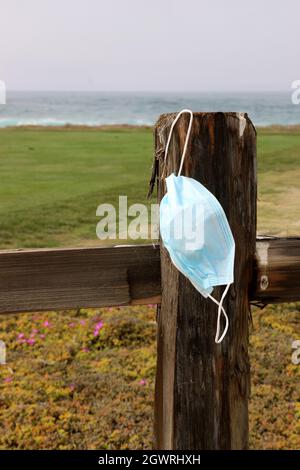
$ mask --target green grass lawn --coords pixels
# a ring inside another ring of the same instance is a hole
[[[64,245],[93,244],[98,242],[95,231],[97,222],[96,211],[97,206],[105,201],[116,205],[119,195],[127,195],[129,203],[146,201],[148,182],[152,164],[152,131],[143,129],[109,130],[105,131],[87,130],[44,130],[10,129],[0,131],[0,173],[1,177],[0,194],[0,247],[48,247]]]
[[[290,133],[275,133],[271,130],[263,130],[258,132],[258,145],[257,149],[258,175],[258,232],[264,234],[269,234],[285,236],[300,235],[300,213],[299,209],[300,193],[300,132]]]
[[[150,449],[152,444],[153,400],[156,340],[155,305],[134,308],[82,309],[75,311],[51,312],[0,316],[0,337],[7,345],[7,366],[0,366],[0,449]],[[116,202],[116,195],[127,194],[130,202],[145,202],[152,162],[153,145],[151,129],[107,130],[103,131],[66,129],[58,130],[9,129],[0,131],[0,248],[40,247],[101,244],[95,235],[96,207],[103,202]],[[291,363],[292,341],[300,338],[300,309],[298,303],[253,310],[253,327],[251,333],[252,396],[250,403],[250,446],[257,449],[300,449],[300,402],[299,393],[300,367]],[[300,133],[270,129],[258,132],[258,229],[260,233],[287,235],[299,234],[300,164]]]
[[[57,130],[11,129],[0,130],[0,248],[41,247],[100,244],[96,237],[95,231],[97,220],[96,207],[103,202],[117,203],[119,195],[128,195],[128,202],[146,202],[149,176],[151,172],[153,149],[152,130],[142,129],[83,130],[69,129]],[[300,176],[300,133],[286,133],[276,134],[272,131],[265,130],[258,133],[258,230],[262,233],[288,235],[300,233],[298,203],[300,196],[299,180]]]

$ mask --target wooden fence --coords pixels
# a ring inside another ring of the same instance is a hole
[[[0,313],[12,313],[86,307],[103,307],[117,305],[158,304],[158,344],[155,404],[155,447],[161,449],[245,449],[248,445],[248,404],[250,376],[248,354],[248,326],[250,302],[260,305],[300,300],[300,238],[256,237],[256,135],[254,127],[247,116],[234,113],[195,113],[192,135],[184,168],[184,174],[199,180],[218,197],[228,217],[236,243],[235,279],[224,305],[230,319],[230,331],[220,346],[214,343],[214,332],[216,324],[216,309],[212,303],[207,302],[173,266],[164,247],[157,245],[141,245],[100,248],[22,250],[0,251]],[[175,115],[162,115],[155,128],[155,157],[150,187],[151,191],[157,179],[159,202],[165,192],[164,183],[160,176],[165,165],[168,174],[177,170],[187,124],[185,117],[176,126],[168,160],[163,161],[163,151],[170,126]],[[217,296],[223,290],[216,288]]]

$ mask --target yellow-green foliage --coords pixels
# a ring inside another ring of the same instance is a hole
[[[7,366],[1,366],[0,418],[1,422],[0,449],[121,449],[152,448],[153,400],[155,368],[156,338],[155,306],[102,309],[14,315],[2,316],[0,336],[7,346]],[[299,382],[300,376],[300,367],[291,363],[291,342],[300,337],[299,306],[290,304],[283,307],[272,306],[253,312],[254,326],[251,334],[252,396],[250,407],[251,448],[286,449],[299,448],[300,420]]]
[[[26,314],[2,317],[0,334],[7,346],[8,366],[1,366],[1,421],[0,448],[34,449],[84,449],[147,448],[151,447],[152,431],[153,382],[155,366],[155,307],[134,308],[122,308],[41,313],[32,315]]]
[[[251,447],[257,449],[300,449],[300,365],[294,365],[291,360],[292,352],[292,342],[300,337],[300,305],[291,303],[278,306],[269,306],[262,310],[256,310],[253,315],[254,324],[251,336],[250,352],[252,371],[252,384],[250,410]]]

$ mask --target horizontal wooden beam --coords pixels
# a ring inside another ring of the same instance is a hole
[[[291,302],[300,300],[300,237],[288,238],[271,238],[264,237],[257,239],[256,246],[255,275],[253,281],[253,289],[251,293],[252,299],[263,303],[276,303]]]
[[[105,306],[156,303],[160,301],[160,266],[159,249],[150,245],[139,245],[135,246],[126,246],[102,248],[56,249],[30,250],[0,251],[0,313],[48,310],[88,307],[101,307]]]
[[[160,276],[160,257],[158,245],[137,245],[100,248],[57,249],[0,251],[0,313],[10,313],[90,307],[102,307],[118,305],[134,305],[160,302],[161,289]],[[264,304],[295,301],[300,300],[300,238],[257,238],[257,244],[254,275],[250,294],[251,300]]]

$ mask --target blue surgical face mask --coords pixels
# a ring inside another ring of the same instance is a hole
[[[172,174],[166,178],[167,192],[160,203],[160,231],[163,244],[168,251],[172,262],[179,271],[186,276],[197,290],[206,298],[210,299],[218,305],[218,315],[215,342],[220,343],[226,335],[229,323],[227,315],[222,305],[230,285],[234,280],[234,267],[235,245],[233,236],[223,208],[213,194],[208,191],[202,184],[192,178],[181,176],[182,168],[192,124],[193,116],[191,110],[182,110],[176,117],[172,124],[165,151],[165,160],[167,155],[173,129],[178,119],[183,113],[187,113],[191,116],[178,175]],[[214,286],[227,285],[219,302],[211,295]],[[225,329],[220,337],[220,327],[221,313],[223,313],[226,321]]]

